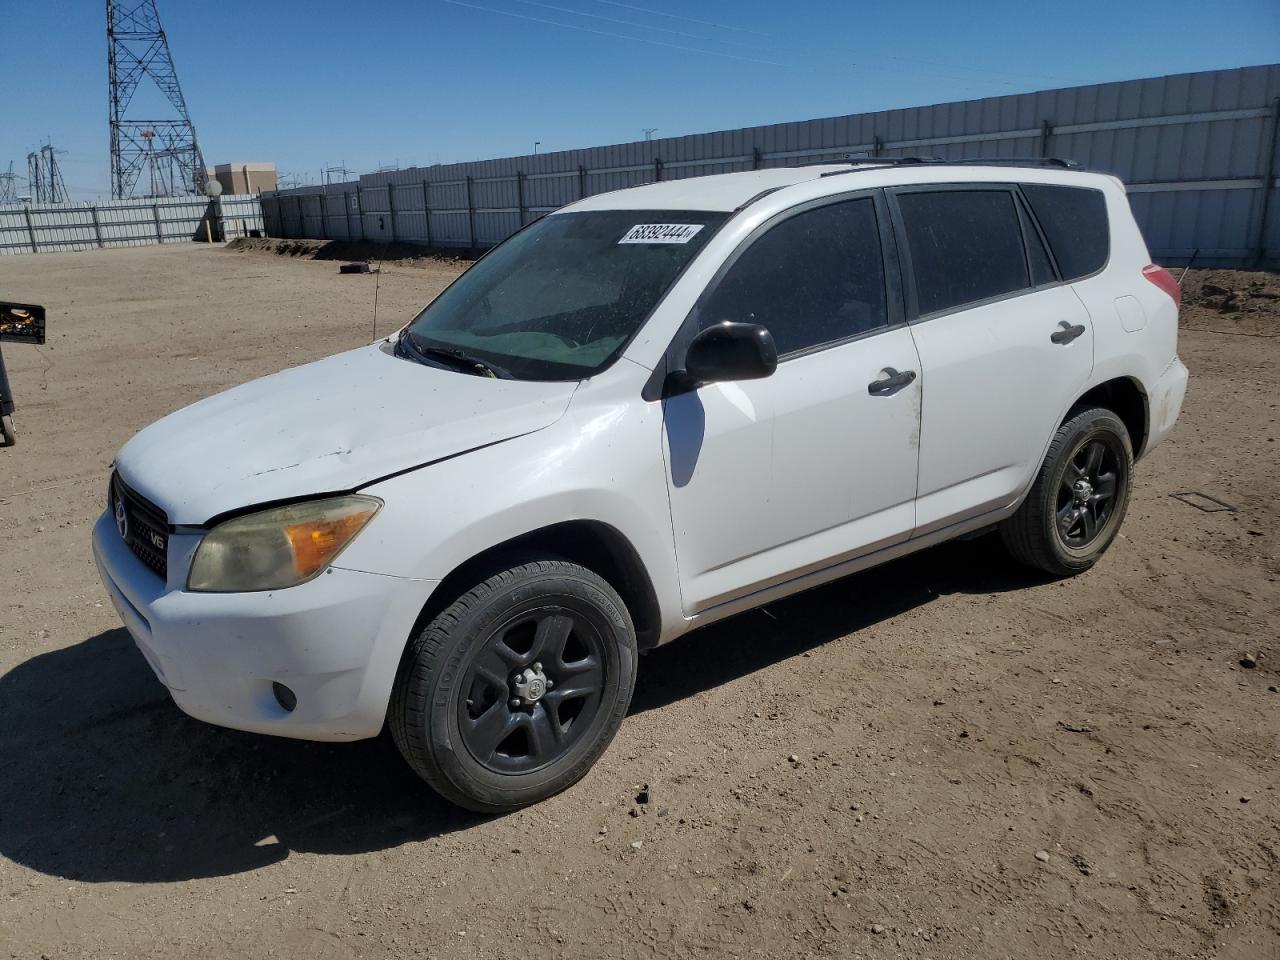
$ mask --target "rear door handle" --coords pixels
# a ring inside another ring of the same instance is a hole
[[[1051,341],[1056,344],[1063,345],[1068,344],[1086,332],[1086,327],[1081,324],[1072,325],[1065,321],[1061,321],[1059,329],[1054,331],[1051,335]]]
[[[869,383],[867,388],[870,395],[888,395],[912,383],[915,379],[917,374],[912,369],[900,372],[891,367],[886,367],[881,371],[888,376]]]

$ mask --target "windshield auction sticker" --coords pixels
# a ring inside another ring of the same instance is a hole
[[[619,240],[619,244],[685,244],[703,228],[703,224],[639,224],[634,226]]]

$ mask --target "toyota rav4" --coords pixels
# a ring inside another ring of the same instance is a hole
[[[586,198],[528,225],[477,262],[393,337],[234,388],[171,415],[137,434],[118,454],[93,544],[104,585],[142,653],[183,711],[214,724],[288,737],[354,741],[389,729],[408,763],[443,796],[476,810],[506,810],[544,798],[580,779],[607,747],[629,707],[639,654],[703,625],[948,539],[996,527],[1013,557],[1058,578],[1089,569],[1116,538],[1130,498],[1134,462],[1162,440],[1179,414],[1188,375],[1176,352],[1179,286],[1151,261],[1119,180],[1050,163],[867,162],[679,179]]]

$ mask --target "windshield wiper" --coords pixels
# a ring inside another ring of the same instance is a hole
[[[422,355],[435,359],[443,359],[453,363],[460,369],[475,373],[480,376],[509,379],[510,375],[496,367],[478,358],[459,349],[433,346],[427,346],[417,348]]]
[[[481,359],[458,348],[420,345],[406,329],[402,334],[398,345],[402,350],[414,356],[443,362],[461,371],[489,378],[511,379],[511,374],[505,370]]]

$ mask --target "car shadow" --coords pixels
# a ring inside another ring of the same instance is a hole
[[[312,743],[234,732],[189,719],[174,706],[123,629],[112,629],[73,646],[33,657],[0,679],[0,855],[42,873],[80,881],[167,882],[245,872],[283,859],[294,851],[341,854],[380,850],[474,826],[485,818],[452,807],[409,772],[387,737],[349,744]],[[656,709],[886,619],[948,592],[997,592],[1037,582],[1001,557],[987,557],[991,545],[976,541],[949,545],[847,579],[710,627],[643,657],[632,713]]]
[[[1046,577],[1016,565],[1004,552],[997,537],[986,536],[970,540],[949,542],[839,580],[697,630],[655,650],[641,658],[630,714],[656,709],[746,675],[887,620],[948,594],[993,594],[1044,583]]]
[[[386,738],[346,744],[312,743],[229,731],[182,715],[152,673],[124,629],[114,629],[73,646],[36,656],[0,679],[0,855],[40,872],[81,881],[163,882],[244,872],[284,859],[292,852],[349,853],[383,849],[473,825],[483,819],[444,802],[410,772]]]

